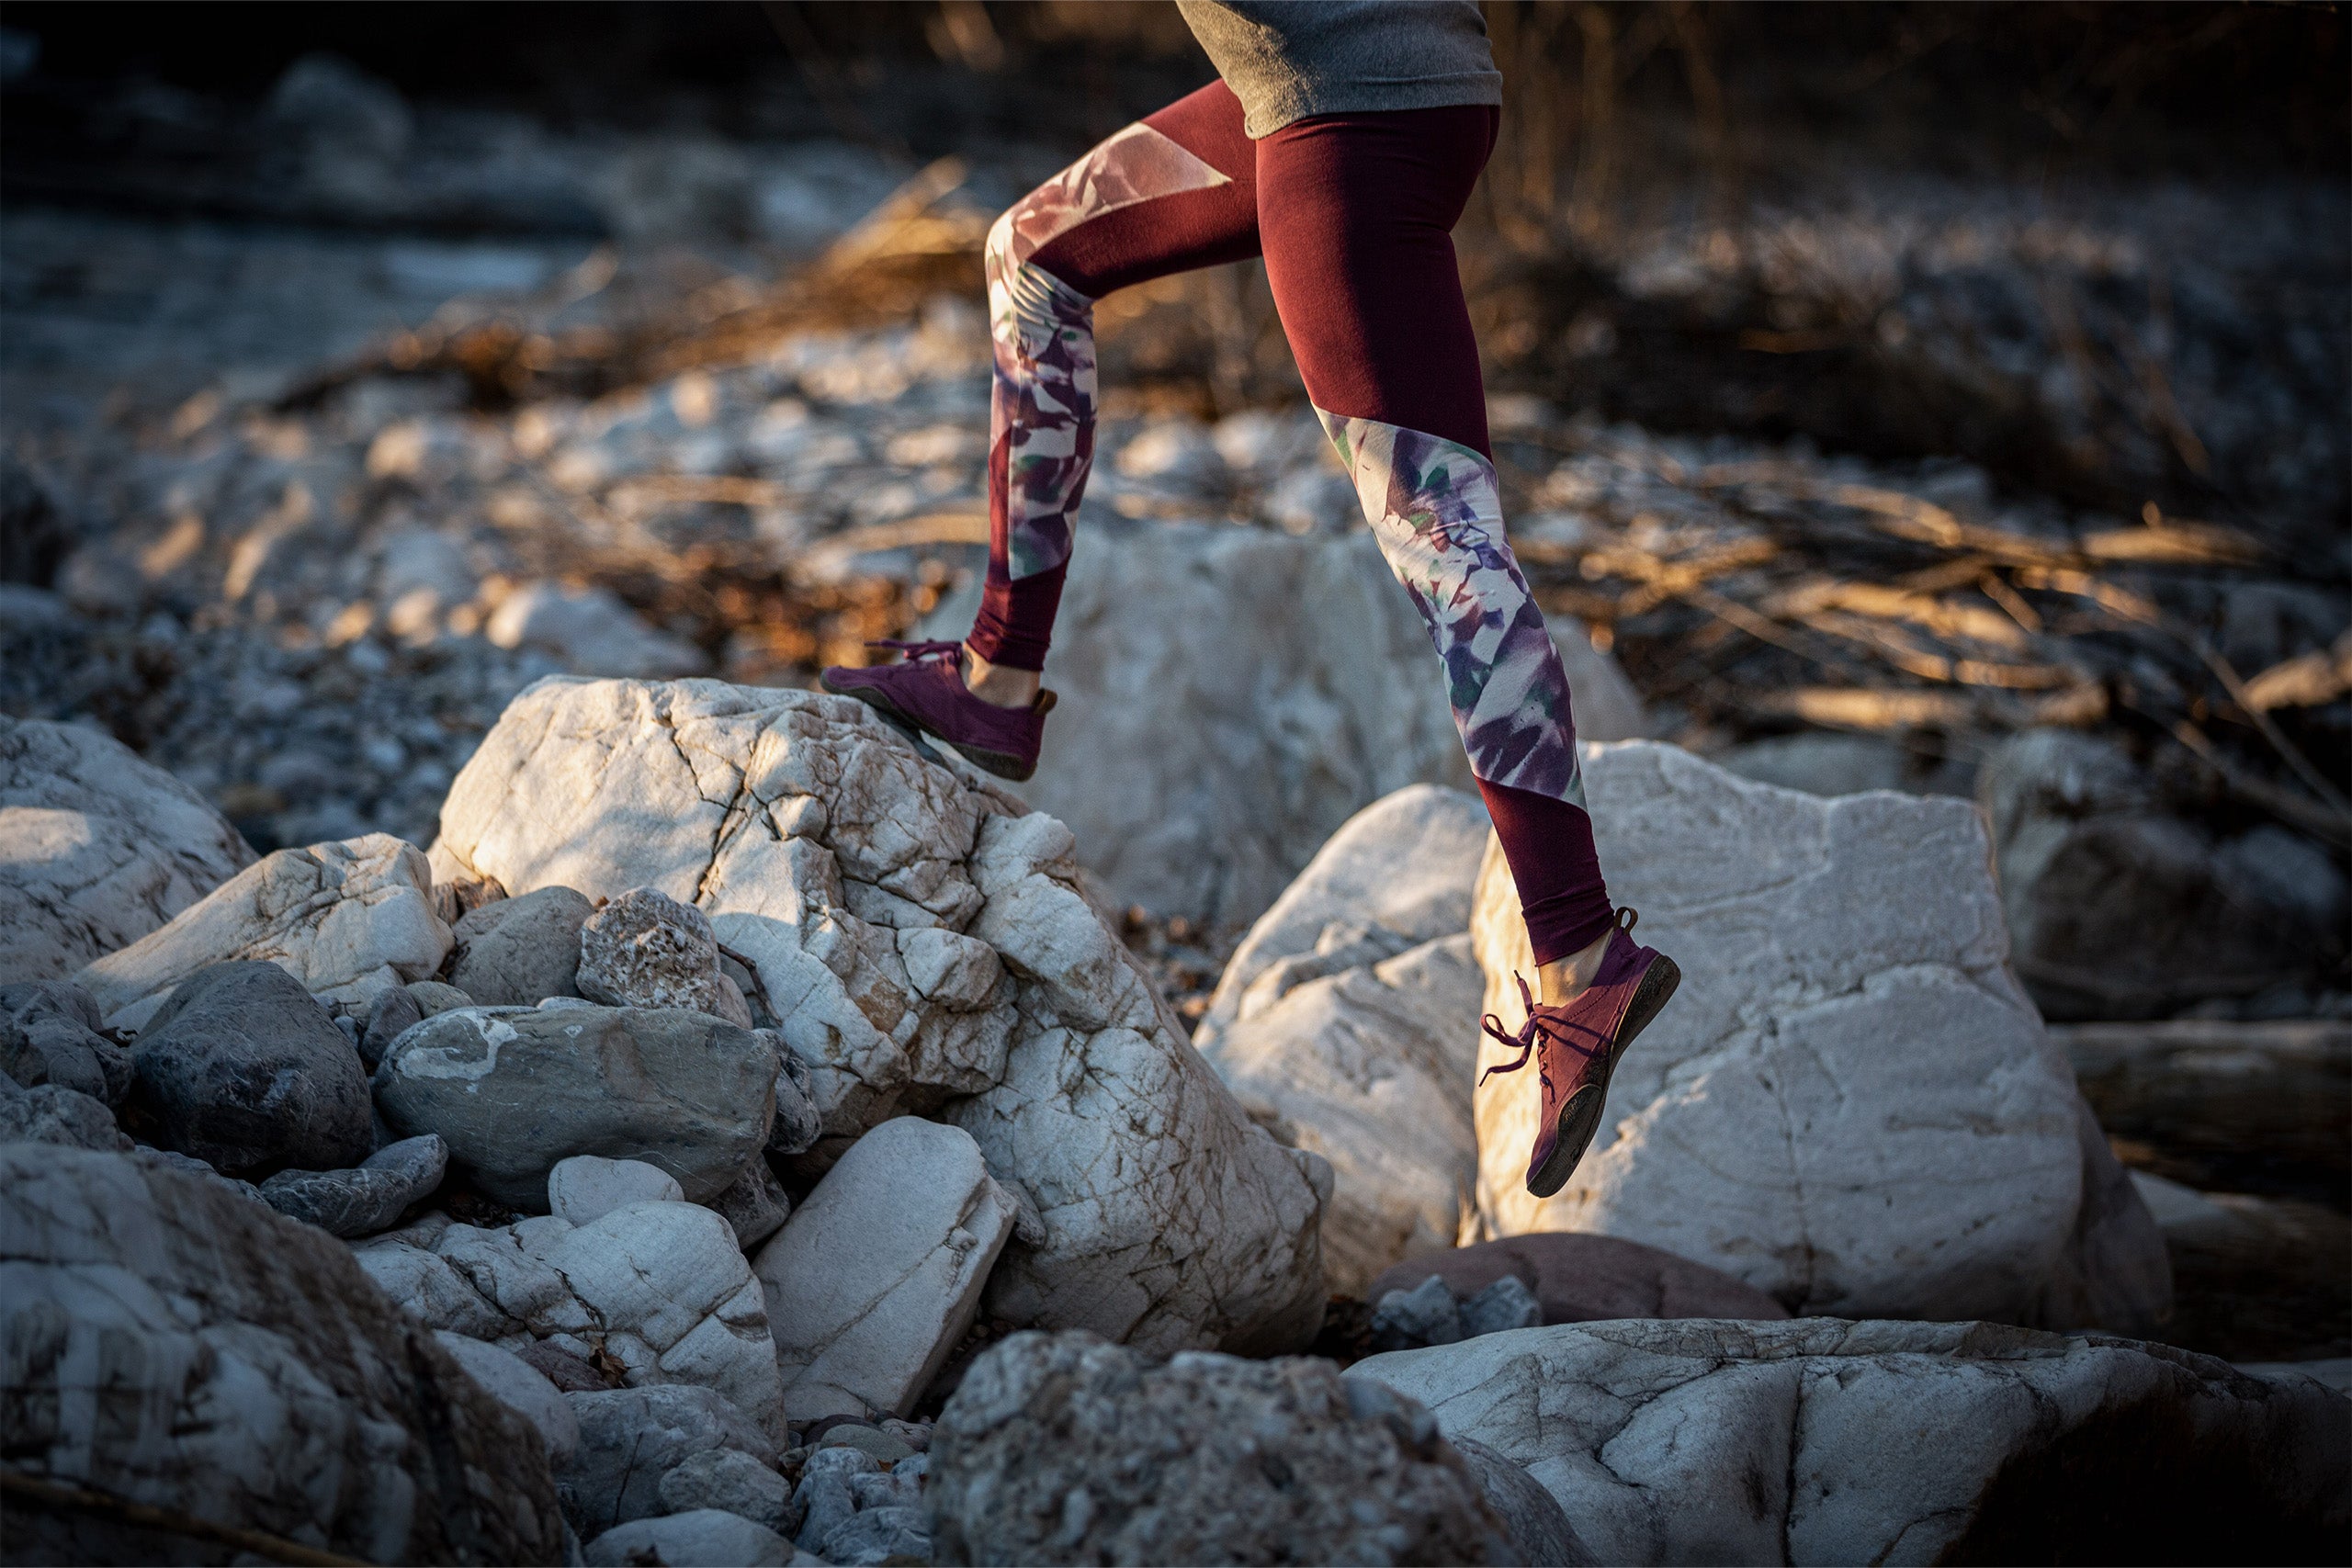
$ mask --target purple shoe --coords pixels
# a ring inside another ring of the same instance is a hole
[[[1041,691],[1029,708],[1010,710],[991,704],[969,692],[963,676],[964,648],[961,642],[885,639],[865,645],[899,649],[905,656],[901,663],[864,668],[829,667],[820,672],[820,682],[824,691],[861,700],[912,736],[935,736],[981,770],[1018,782],[1035,773],[1045,718],[1057,701],[1054,692]]]
[[[1530,1158],[1525,1186],[1532,1194],[1542,1199],[1559,1191],[1572,1175],[1600,1125],[1608,1084],[1618,1057],[1670,998],[1679,983],[1679,969],[1670,958],[1632,942],[1629,935],[1639,916],[1631,909],[1619,909],[1622,923],[1613,930],[1592,985],[1571,1000],[1556,1007],[1533,1003],[1526,980],[1515,976],[1529,1017],[1516,1037],[1505,1032],[1497,1015],[1486,1014],[1482,1026],[1490,1036],[1521,1050],[1517,1061],[1489,1067],[1484,1076],[1520,1070],[1532,1053],[1537,1058],[1543,1100],[1541,1125]]]

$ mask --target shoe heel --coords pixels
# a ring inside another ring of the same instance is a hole
[[[1617,1040],[1617,1050],[1620,1054],[1655,1018],[1679,988],[1681,976],[1679,967],[1671,958],[1660,955],[1648,969],[1630,1003]]]

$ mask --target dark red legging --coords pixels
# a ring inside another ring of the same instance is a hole
[[[1613,919],[1583,806],[1564,673],[1501,531],[1477,352],[1449,236],[1494,143],[1498,111],[1486,105],[1317,117],[1250,141],[1238,99],[1218,82],[1120,132],[1007,212],[991,232],[987,257],[996,367],[990,462],[991,560],[969,647],[994,664],[1042,671],[1092,449],[1095,400],[1091,303],[1113,290],[1185,270],[1260,255],[1309,398],[1350,467],[1384,551],[1432,628],[1466,750],[1513,873],[1539,964],[1589,945]]]

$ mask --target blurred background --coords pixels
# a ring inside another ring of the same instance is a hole
[[[2053,1021],[2165,1022],[2182,1053],[2256,1038],[2269,1089],[2224,1111],[2194,1075],[2099,1089],[2102,1119],[2141,1170],[2260,1208],[2175,1215],[2210,1247],[2322,1265],[2183,1310],[2275,1326],[2249,1354],[2346,1354],[2346,852],[2352,849],[2352,52],[2341,7],[2191,4],[1622,5],[1492,0],[1485,8],[1508,92],[1499,146],[1455,240],[1484,349],[1513,539],[1577,668],[1601,670],[1614,733],[1672,739],[1752,777],[1825,795],[1883,787],[1972,796],[1987,814],[2020,975]],[[984,540],[988,347],[978,252],[994,214],[1100,138],[1212,77],[1172,6],[1117,0],[942,0],[896,5],[65,6],[17,1],[0,44],[0,712],[96,723],[204,791],[261,850],[381,829],[426,843],[449,780],[516,689],[553,670],[797,683],[956,601]],[[1172,277],[1102,303],[1103,423],[1089,512],[1102,528],[1229,526],[1310,541],[1361,536],[1352,499],[1314,431],[1260,267]],[[1111,876],[1136,938],[1193,1013],[1261,897]],[[1277,888],[1338,816],[1272,867]]]

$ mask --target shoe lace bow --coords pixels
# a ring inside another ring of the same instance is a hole
[[[1490,1065],[1479,1077],[1480,1086],[1494,1074],[1516,1072],[1525,1066],[1542,1040],[1548,1039],[1588,1058],[1597,1055],[1604,1042],[1597,1037],[1588,1043],[1576,1036],[1593,1032],[1587,1030],[1579,1031],[1564,1020],[1537,1008],[1525,978],[1514,974],[1527,1019],[1516,1034],[1506,1030],[1499,1017],[1490,1012],[1482,1016],[1482,1031],[1506,1046],[1518,1046],[1519,1055],[1511,1062]]]

